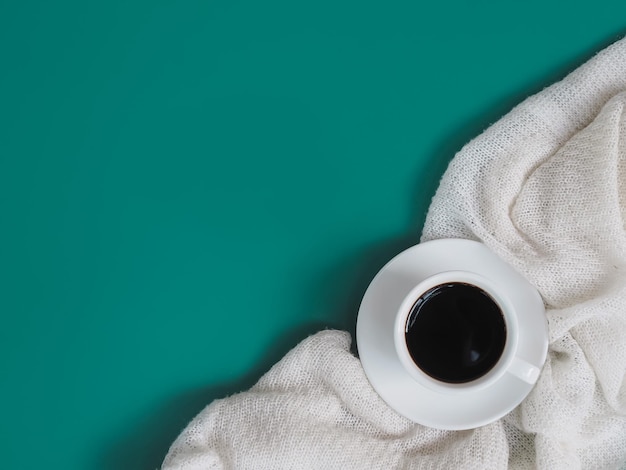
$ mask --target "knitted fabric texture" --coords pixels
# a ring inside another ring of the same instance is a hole
[[[560,82],[529,98],[467,145],[454,158],[443,177],[427,215],[422,241],[443,238],[465,238],[481,241],[518,270],[538,289],[546,303],[550,342],[547,362],[535,387],[519,407],[497,422],[469,431],[436,430],[413,423],[389,408],[370,386],[358,359],[350,353],[350,336],[342,331],[323,331],[307,339],[293,349],[250,390],[210,404],[185,429],[171,447],[162,469],[503,469],[626,469],[626,238],[624,231],[626,204],[626,39],[611,45]]]

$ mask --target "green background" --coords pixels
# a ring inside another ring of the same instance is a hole
[[[396,253],[417,242],[428,205],[448,161],[461,146],[526,96],[553,82],[626,32],[626,7],[623,2],[467,1],[428,2],[314,1],[2,1],[0,9],[0,468],[155,469],[184,425],[210,401],[247,388],[305,336],[326,327],[353,330],[360,297],[377,270]]]

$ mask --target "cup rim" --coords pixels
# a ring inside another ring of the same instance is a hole
[[[498,287],[496,283],[475,272],[463,270],[452,270],[438,273],[428,277],[420,282],[410,290],[401,303],[396,314],[394,326],[394,343],[397,355],[403,367],[412,378],[424,386],[438,392],[447,393],[465,392],[478,390],[488,387],[504,375],[514,359],[518,343],[519,329],[515,308],[503,289]],[[406,345],[405,334],[406,322],[414,304],[426,291],[439,285],[452,282],[463,283],[476,286],[488,294],[501,310],[506,329],[506,337],[504,349],[496,364],[484,375],[471,381],[460,383],[448,383],[432,377],[421,370],[413,360]]]

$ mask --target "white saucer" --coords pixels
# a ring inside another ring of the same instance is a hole
[[[365,372],[372,386],[388,405],[402,415],[415,422],[439,429],[460,430],[476,428],[497,420],[515,408],[528,394],[534,385],[523,381],[511,374],[506,374],[485,389],[455,394],[443,393],[426,388],[411,377],[399,360],[389,327],[393,322],[400,305],[412,288],[425,279],[443,271],[472,271],[494,282],[508,297],[518,311],[524,314],[518,316],[519,330],[518,356],[539,368],[543,366],[547,355],[548,333],[543,301],[534,287],[522,276],[483,244],[465,239],[442,239],[416,245],[395,256],[374,278],[363,297],[357,320],[356,335],[358,352]]]

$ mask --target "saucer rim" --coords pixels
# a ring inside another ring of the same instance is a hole
[[[542,369],[547,357],[548,341],[548,332],[543,301],[535,288],[517,271],[481,242],[465,239],[437,239],[415,245],[403,251],[390,260],[373,278],[362,299],[357,318],[356,333],[357,350],[367,379],[382,399],[394,410],[414,422],[438,429],[455,430],[473,429],[494,422],[517,407],[530,392],[535,384],[528,384],[506,373],[491,385],[476,391],[463,392],[463,396],[435,391],[417,382],[404,368],[394,351],[389,351],[389,341],[371,340],[366,332],[380,326],[381,322],[370,309],[385,296],[381,291],[381,280],[392,275],[398,266],[406,268],[406,261],[418,260],[410,275],[419,276],[410,281],[415,285],[438,272],[454,270],[470,271],[490,279],[490,275],[506,273],[507,282],[500,280],[502,289],[514,294],[511,300],[518,308],[522,302],[526,308],[531,307],[532,313],[517,318],[521,326],[532,330],[534,335],[544,333],[541,338],[535,337],[525,343],[541,343],[542,351],[533,350],[535,357],[532,363]],[[480,405],[485,409],[480,415],[469,418],[464,398],[471,402],[473,406]],[[431,418],[432,408],[429,403],[445,411],[436,419]],[[503,394],[509,397],[497,407],[492,405],[500,400],[490,400]],[[380,365],[383,354],[390,362]],[[391,306],[399,300],[382,302]],[[425,406],[416,406],[421,400],[425,401]],[[447,256],[437,258],[442,253]]]

